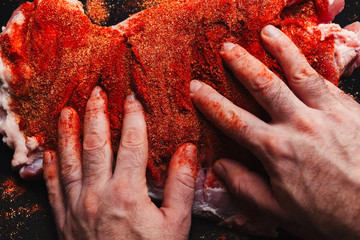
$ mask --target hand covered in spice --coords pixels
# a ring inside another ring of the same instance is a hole
[[[201,112],[225,133],[247,148],[258,157],[267,172],[269,180],[249,170],[240,163],[229,159],[221,159],[214,166],[215,173],[224,180],[229,189],[235,196],[249,201],[277,220],[281,226],[298,235],[305,238],[350,239],[360,239],[360,105],[352,98],[324,79],[312,69],[305,58],[287,36],[273,26],[268,26],[260,33],[265,47],[281,64],[290,88],[273,73],[241,47],[233,44],[226,43],[221,52],[223,59],[241,83],[245,86],[271,117],[272,122],[265,122],[248,112],[234,105],[206,84],[194,80],[191,84],[191,94],[193,102]]]
[[[186,144],[179,148],[171,159],[168,178],[164,190],[164,201],[160,209],[149,199],[145,176],[148,154],[147,130],[143,111],[140,103],[133,96],[129,96],[126,101],[121,141],[114,169],[113,164],[113,155],[110,138],[110,129],[107,110],[107,101],[106,94],[97,86],[87,104],[84,125],[84,138],[82,146],[80,139],[80,123],[78,115],[73,109],[65,108],[61,113],[58,130],[59,140],[59,155],[49,151],[45,153],[44,175],[49,195],[49,200],[54,213],[60,239],[187,239],[191,222],[191,211],[195,184],[197,148],[193,145]]]

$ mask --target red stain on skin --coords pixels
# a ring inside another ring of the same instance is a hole
[[[43,169],[44,167],[44,178],[50,180],[50,182],[59,177],[58,168],[58,162],[56,161],[57,157],[55,152],[53,151],[46,151],[44,154]]]
[[[179,169],[183,167],[186,167],[190,169],[192,174],[194,178],[195,179],[197,175],[200,168],[200,165],[197,158],[197,148],[193,144],[187,143],[183,145],[175,152],[173,158],[177,159],[174,161],[170,161],[170,164],[172,168]]]
[[[90,122],[92,118],[93,119],[98,120],[100,112],[102,116],[103,115],[106,115],[108,121],[108,113],[107,106],[108,104],[106,94],[101,90],[97,93],[99,94],[92,94],[87,104],[85,116],[85,120],[88,122]]]
[[[62,127],[64,130],[64,131],[69,133],[71,132],[78,133],[78,129],[80,125],[79,117],[78,117],[76,112],[74,109],[70,108],[65,108],[67,109],[64,109],[62,114],[60,118],[59,119],[59,123]]]
[[[211,99],[207,101],[202,103],[200,107],[204,110],[206,110],[207,111],[209,116],[213,116],[212,120],[218,125],[227,130],[235,129],[239,129],[246,126],[243,126],[243,121],[241,118],[240,113],[236,111],[233,107],[226,107],[220,99]],[[228,132],[229,135],[233,132]]]
[[[231,65],[231,68],[238,80],[244,84],[248,88],[255,91],[266,91],[267,89],[263,87],[269,86],[267,85],[274,80],[276,75],[272,72],[263,64],[256,59],[248,52],[244,48],[240,47],[234,47],[232,51],[228,52],[221,52],[222,57]],[[241,63],[240,65],[237,63]]]
[[[81,133],[81,128],[80,130],[81,123],[79,117],[77,113],[74,109],[70,108],[65,108],[67,109],[64,109],[59,119],[59,129],[63,132],[62,135],[67,137],[62,139],[63,144],[59,144],[59,150],[60,152],[64,150],[60,148],[64,147],[66,148],[70,146],[76,149],[81,149],[81,145],[80,140],[78,141],[74,141],[74,137],[80,139]]]

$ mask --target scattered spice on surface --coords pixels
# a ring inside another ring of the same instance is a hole
[[[2,200],[8,199],[6,200],[10,201],[14,201],[17,197],[22,195],[24,193],[25,189],[24,187],[20,186],[15,183],[15,179],[11,177],[1,184],[0,190],[1,192],[1,196]]]
[[[109,19],[110,15],[108,11],[108,6],[105,1],[106,0],[87,0],[85,5],[87,17],[88,16],[92,22],[98,25],[102,25],[106,24],[108,19]]]
[[[17,176],[0,176],[1,207],[0,210],[0,239],[56,239],[56,230],[50,208],[47,198],[47,194],[44,183],[40,181],[36,182],[25,182]]]

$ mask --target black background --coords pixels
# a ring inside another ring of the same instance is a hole
[[[26,182],[21,180],[16,172],[12,172],[10,164],[13,152],[2,143],[0,143],[0,192],[1,196],[0,201],[0,239],[56,239],[56,231],[51,212],[47,199],[47,194],[43,181],[31,182]],[[229,229],[219,227],[209,221],[197,218],[193,218],[193,222],[190,235],[190,239],[249,239]],[[111,17],[106,25],[112,25],[117,23],[126,18],[131,14],[140,10],[140,1],[130,0],[117,1],[115,0],[106,0],[112,7],[110,13]],[[348,24],[359,20],[360,6],[360,1],[347,1],[345,9],[334,21],[344,27]],[[343,90],[358,98],[360,90],[360,71],[357,69],[351,77],[341,79],[340,86]],[[13,11],[24,1],[20,0],[0,0],[0,26],[5,26]],[[297,239],[286,232],[280,229],[280,235],[278,239]],[[262,238],[250,238],[253,239],[264,239]]]

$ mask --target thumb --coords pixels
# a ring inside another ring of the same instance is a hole
[[[221,159],[215,163],[213,169],[216,175],[222,179],[225,183],[230,192],[237,197],[244,198],[254,203],[262,210],[273,214],[277,216],[281,215],[281,211],[277,201],[274,196],[271,188],[269,184],[263,177],[256,173],[249,170],[244,166],[238,162],[228,159]]]
[[[191,213],[194,196],[196,178],[198,170],[197,155],[197,151],[196,146],[188,143],[181,146],[176,152],[171,159],[169,167],[168,176],[165,186],[164,191],[164,196],[163,200],[162,209],[168,213],[165,214],[170,214],[172,219],[183,220],[187,220],[190,228],[191,217]]]

